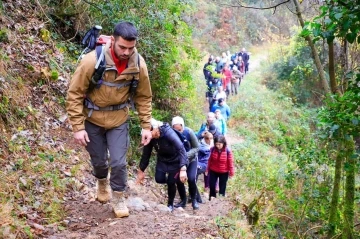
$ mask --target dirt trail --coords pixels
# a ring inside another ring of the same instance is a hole
[[[127,204],[131,211],[129,218],[115,219],[110,204],[102,204],[94,200],[95,189],[92,182],[90,187],[85,186],[79,191],[72,192],[67,195],[69,199],[66,206],[66,220],[64,221],[67,225],[66,230],[61,233],[46,237],[51,239],[70,238],[86,238],[90,239],[103,238],[132,238],[136,239],[151,238],[221,238],[213,219],[217,216],[224,216],[233,208],[232,204],[229,200],[217,198],[211,201],[206,200],[207,195],[202,195],[205,203],[200,205],[200,210],[194,211],[189,203],[185,209],[175,209],[171,214],[167,209],[166,204],[165,191],[163,187],[154,184],[154,179],[148,178],[144,186],[135,185],[134,180],[129,180],[129,196],[127,200]]]
[[[203,204],[200,204],[200,210],[194,211],[189,203],[185,208],[175,209],[171,214],[167,209],[166,204],[167,200],[165,187],[160,185],[156,184],[154,179],[147,177],[144,185],[137,185],[134,183],[136,174],[130,172],[127,204],[130,210],[130,216],[127,218],[118,219],[114,217],[110,204],[102,204],[95,200],[95,183],[94,178],[86,171],[81,182],[75,183],[73,191],[68,192],[65,198],[66,202],[65,211],[66,217],[64,221],[65,230],[60,233],[47,236],[44,238],[55,239],[97,239],[104,238],[113,239],[125,238],[138,239],[149,238],[171,239],[218,238],[222,238],[215,222],[216,216],[225,216],[235,207],[229,198],[218,198],[208,201],[208,194],[205,192],[202,193]],[[229,141],[238,143],[240,139],[235,136],[229,134]],[[203,191],[204,186],[201,175],[198,184],[199,190]],[[179,197],[177,194],[175,203],[179,201]],[[135,168],[133,168],[132,172],[135,172]]]
[[[165,187],[156,184],[154,178],[147,178],[145,185],[139,186],[134,183],[135,177],[135,173],[129,175],[129,189],[127,203],[130,210],[130,217],[119,219],[115,218],[109,203],[105,204],[101,204],[95,200],[95,185],[93,177],[88,173],[83,177],[83,181],[74,186],[74,191],[69,192],[66,196],[66,219],[64,220],[65,228],[61,233],[50,235],[45,238],[54,239],[98,239],[102,238],[115,239],[123,238],[140,239],[146,238],[150,239],[154,238],[167,239],[222,238],[215,222],[216,216],[225,216],[235,208],[229,198],[218,198],[211,201],[207,201],[208,193],[201,193],[204,203],[200,205],[200,210],[194,211],[189,203],[185,209],[175,209],[171,214],[167,209],[166,204],[167,200]],[[244,139],[238,135],[230,128],[227,137],[228,144],[231,145],[242,143]],[[261,58],[251,62],[250,72],[259,67]],[[198,183],[199,191],[203,191],[203,182]],[[178,194],[175,200],[179,200]]]

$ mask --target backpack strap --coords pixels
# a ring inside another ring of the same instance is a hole
[[[96,49],[96,57],[97,61],[95,66],[95,70],[96,70],[100,67],[98,66],[106,66],[105,53],[105,44],[100,45],[96,46],[95,51]]]
[[[98,83],[112,87],[117,87],[118,89],[121,88],[131,85],[131,82],[127,82],[117,83],[106,82],[101,80],[103,82],[99,83],[101,82]]]
[[[100,107],[96,105],[87,97],[84,100],[84,106],[90,110],[88,114],[89,119],[90,118],[94,110],[97,111],[114,111],[122,109],[128,106],[128,103],[124,103],[116,105],[113,105],[105,107]]]
[[[190,134],[189,135],[189,130],[185,127],[184,126],[183,134],[189,142],[191,141]]]
[[[137,58],[138,56],[137,62],[137,66],[139,69],[139,78],[137,79],[136,80],[134,76],[132,80],[131,79],[130,90],[130,96],[129,100],[132,110],[136,111],[135,110],[134,97],[135,97],[136,91],[140,77],[140,55],[141,54],[137,53]]]

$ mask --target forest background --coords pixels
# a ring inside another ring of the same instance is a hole
[[[36,237],[38,229],[29,224],[28,215],[37,214],[44,218],[43,224],[60,224],[63,217],[62,194],[76,185],[78,175],[84,164],[79,158],[81,154],[74,145],[64,143],[71,135],[64,108],[67,85],[82,49],[79,43],[85,32],[95,24],[102,25],[104,34],[110,34],[115,23],[121,20],[133,21],[141,33],[137,47],[147,62],[153,91],[153,117],[168,122],[174,114],[183,116],[188,126],[196,130],[204,119],[205,86],[201,69],[210,54],[219,55],[225,51],[238,52],[243,46],[251,52],[251,59],[263,60],[258,72],[242,90],[242,101],[229,101],[234,114],[228,124],[235,132],[246,140],[233,146],[238,172],[230,187],[230,194],[239,209],[217,221],[224,238],[238,238],[244,233],[236,221],[244,216],[241,209],[245,202],[251,206],[246,215],[256,238],[359,238],[360,190],[359,179],[360,85],[359,61],[360,1],[340,0],[319,1],[315,0],[221,1],[194,1],[190,0],[136,1],[33,0],[3,0],[0,6],[0,130],[0,164],[2,169],[0,173],[0,234],[26,238]],[[139,122],[135,115],[130,118],[132,143],[129,153],[129,165],[135,165],[139,157]]]

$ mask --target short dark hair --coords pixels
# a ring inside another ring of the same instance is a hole
[[[218,135],[218,136],[214,138],[214,144],[218,143],[222,143],[223,144],[223,148],[224,148],[228,145],[227,144],[225,137],[222,135]]]
[[[122,37],[124,39],[128,41],[132,41],[137,40],[138,36],[138,32],[135,26],[130,22],[125,22],[125,21],[117,24],[114,29],[113,35],[116,40],[118,37]]]

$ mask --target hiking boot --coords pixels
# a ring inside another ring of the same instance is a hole
[[[174,206],[172,205],[168,205],[168,208],[170,212],[173,212],[174,208]],[[175,207],[176,207],[176,206],[175,205]]]
[[[192,203],[193,210],[198,210],[199,208],[199,207],[198,203],[196,199],[194,199],[193,198]]]
[[[180,202],[173,206],[176,208],[180,208],[179,207],[185,208],[186,206],[186,200],[187,202],[186,198],[180,201]]]
[[[102,203],[104,203],[108,202],[111,198],[111,189],[109,184],[109,180],[106,178],[102,179],[97,179],[96,185],[97,191],[97,200]]]
[[[198,196],[196,200],[198,203],[203,203],[201,196]]]
[[[113,191],[113,197],[111,200],[111,205],[115,214],[116,218],[120,218],[129,216],[129,210],[126,205],[125,202],[125,192]]]

